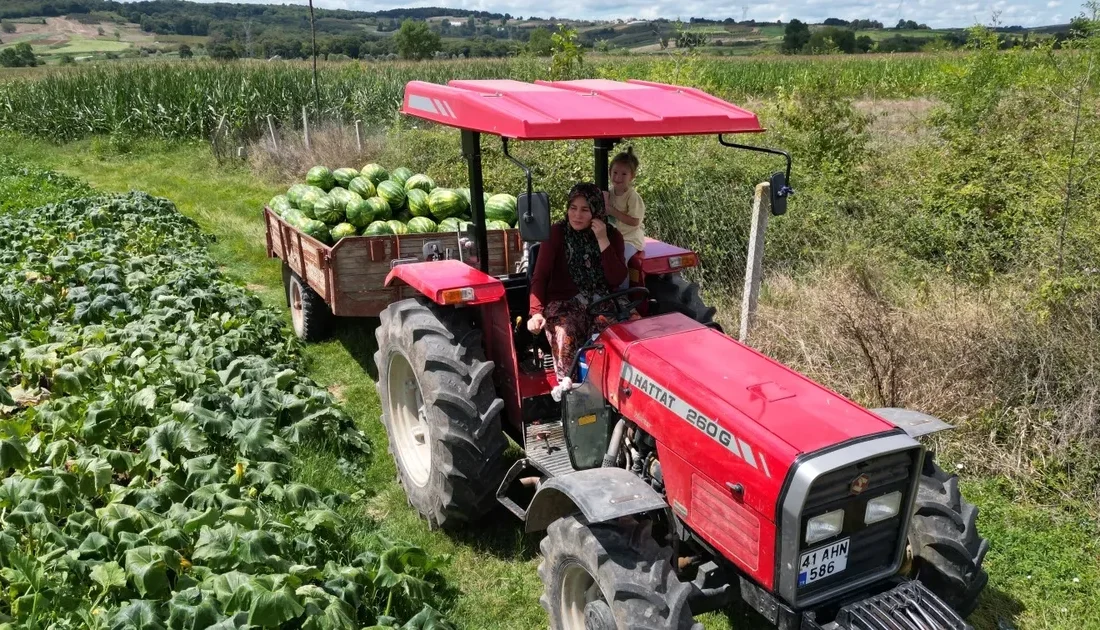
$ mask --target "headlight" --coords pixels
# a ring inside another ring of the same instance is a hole
[[[807,525],[805,543],[810,544],[832,537],[840,533],[842,530],[844,519],[844,510],[840,509],[823,514],[812,518],[808,520]]]
[[[871,499],[866,506],[864,523],[868,525],[892,518],[898,514],[900,509],[902,494],[899,490],[891,493]]]

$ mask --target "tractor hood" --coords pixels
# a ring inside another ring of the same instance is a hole
[[[709,433],[723,429],[730,431],[734,442],[760,442],[762,429],[787,445],[795,455],[812,452],[864,436],[892,430],[894,426],[851,401],[723,334],[697,324],[680,314],[668,314],[612,327],[607,333],[611,347],[607,384],[629,385],[639,396],[621,397],[620,407],[633,406],[636,398],[655,401],[665,409],[648,405],[649,415],[665,410],[692,423],[691,414],[705,414],[706,420],[698,428]],[[753,457],[751,445],[748,453],[741,447],[741,455],[747,462]],[[713,428],[706,424],[712,419],[719,426]]]

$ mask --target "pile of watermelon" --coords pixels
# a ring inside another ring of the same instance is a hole
[[[468,188],[451,188],[437,187],[431,178],[402,167],[389,171],[380,165],[371,163],[361,169],[343,168],[332,170],[324,166],[315,166],[308,171],[305,183],[292,185],[286,193],[272,198],[267,206],[293,226],[325,243],[332,243],[349,236],[363,236],[460,231],[470,222],[470,192]],[[484,193],[484,199],[488,230],[512,229],[517,219],[517,201],[513,195]]]

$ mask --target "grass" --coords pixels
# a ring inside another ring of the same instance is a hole
[[[386,450],[386,439],[378,420],[380,413],[372,379],[373,336],[370,321],[343,324],[333,340],[306,347],[310,376],[336,394],[374,443],[375,456],[358,484],[341,475],[328,454],[306,454],[298,464],[297,476],[308,483],[351,491],[365,489],[368,496],[350,508],[372,524],[359,527],[355,538],[377,531],[453,557],[445,575],[457,592],[447,603],[449,613],[463,628],[512,630],[545,628],[546,621],[537,600],[542,588],[537,576],[537,538],[522,535],[519,523],[500,510],[475,529],[453,537],[430,531],[408,506],[394,478],[394,465]],[[187,216],[218,237],[211,251],[229,275],[252,288],[267,304],[281,307],[283,301],[278,263],[265,257],[259,207],[284,186],[260,180],[239,165],[215,165],[205,145],[153,143],[138,145],[134,155],[111,154],[104,142],[93,139],[62,146],[8,136],[0,138],[3,151],[24,162],[39,164],[83,179],[103,190],[123,191],[135,188],[172,199]],[[972,621],[979,630],[1006,627],[1025,629],[1100,628],[1094,611],[1100,608],[1100,530],[1086,507],[1057,508],[1020,502],[1010,484],[989,478],[968,480],[963,489],[981,508],[979,528],[992,544],[986,563],[991,583]],[[707,615],[701,620],[708,629],[764,627],[736,613]]]
[[[34,47],[37,54],[59,55],[64,54],[77,54],[101,52],[120,52],[130,49],[132,44],[128,42],[103,39],[90,39],[78,37],[72,37],[65,44],[58,46],[54,45]]]

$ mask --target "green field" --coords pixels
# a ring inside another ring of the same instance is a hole
[[[958,428],[931,440],[946,468],[961,475],[964,494],[979,507],[978,529],[991,543],[984,565],[991,579],[970,622],[979,630],[1100,628],[1100,509],[1100,438],[1090,420],[1097,409],[1100,289],[1092,269],[1100,254],[1100,180],[1090,176],[1088,159],[1100,149],[1100,89],[1088,68],[1100,50],[1071,55],[997,51],[994,45],[967,54],[817,59],[593,59],[584,76],[642,78],[698,86],[751,107],[769,130],[750,142],[790,150],[795,158],[790,209],[767,228],[764,292],[750,344],[863,405],[912,407],[948,419]],[[464,171],[455,130],[431,125],[411,125],[393,115],[405,81],[476,77],[544,78],[545,64],[536,60],[326,65],[322,68],[323,107],[315,115],[338,134],[354,134],[348,122],[361,117],[371,125],[364,155],[330,139],[306,158],[266,151],[259,140],[267,112],[286,122],[284,141],[298,134],[290,122],[310,100],[308,67],[297,64],[112,64],[0,84],[0,156],[81,179],[100,191],[140,190],[171,200],[205,232],[218,237],[207,247],[221,271],[287,320],[278,261],[267,259],[259,208],[302,176],[309,159],[333,167],[371,162],[408,166],[446,186],[462,186]],[[373,457],[351,477],[336,466],[332,453],[320,448],[295,450],[294,479],[326,491],[361,492],[341,508],[357,524],[350,542],[359,550],[373,534],[408,541],[447,561],[440,569],[447,586],[432,600],[460,629],[544,629],[537,535],[524,535],[519,524],[500,508],[477,526],[452,535],[430,530],[407,505],[388,452],[372,375],[373,322],[352,320],[339,325],[332,340],[303,347],[303,374],[327,390],[373,444]],[[780,160],[731,152],[707,137],[633,141],[642,165],[637,187],[647,204],[646,233],[698,251],[703,267],[692,274],[727,330],[736,330],[753,184],[780,167]],[[569,184],[590,174],[591,153],[582,142],[517,143],[517,155],[536,167],[537,182],[560,207]],[[520,191],[522,176],[492,142],[486,142],[486,182],[492,190]],[[205,138],[223,112],[250,158],[217,162]],[[736,609],[699,618],[708,630],[763,629],[760,619]],[[22,186],[27,204],[50,202],[51,189],[34,182]],[[1071,90],[1080,81],[1081,108],[1046,96]]]

